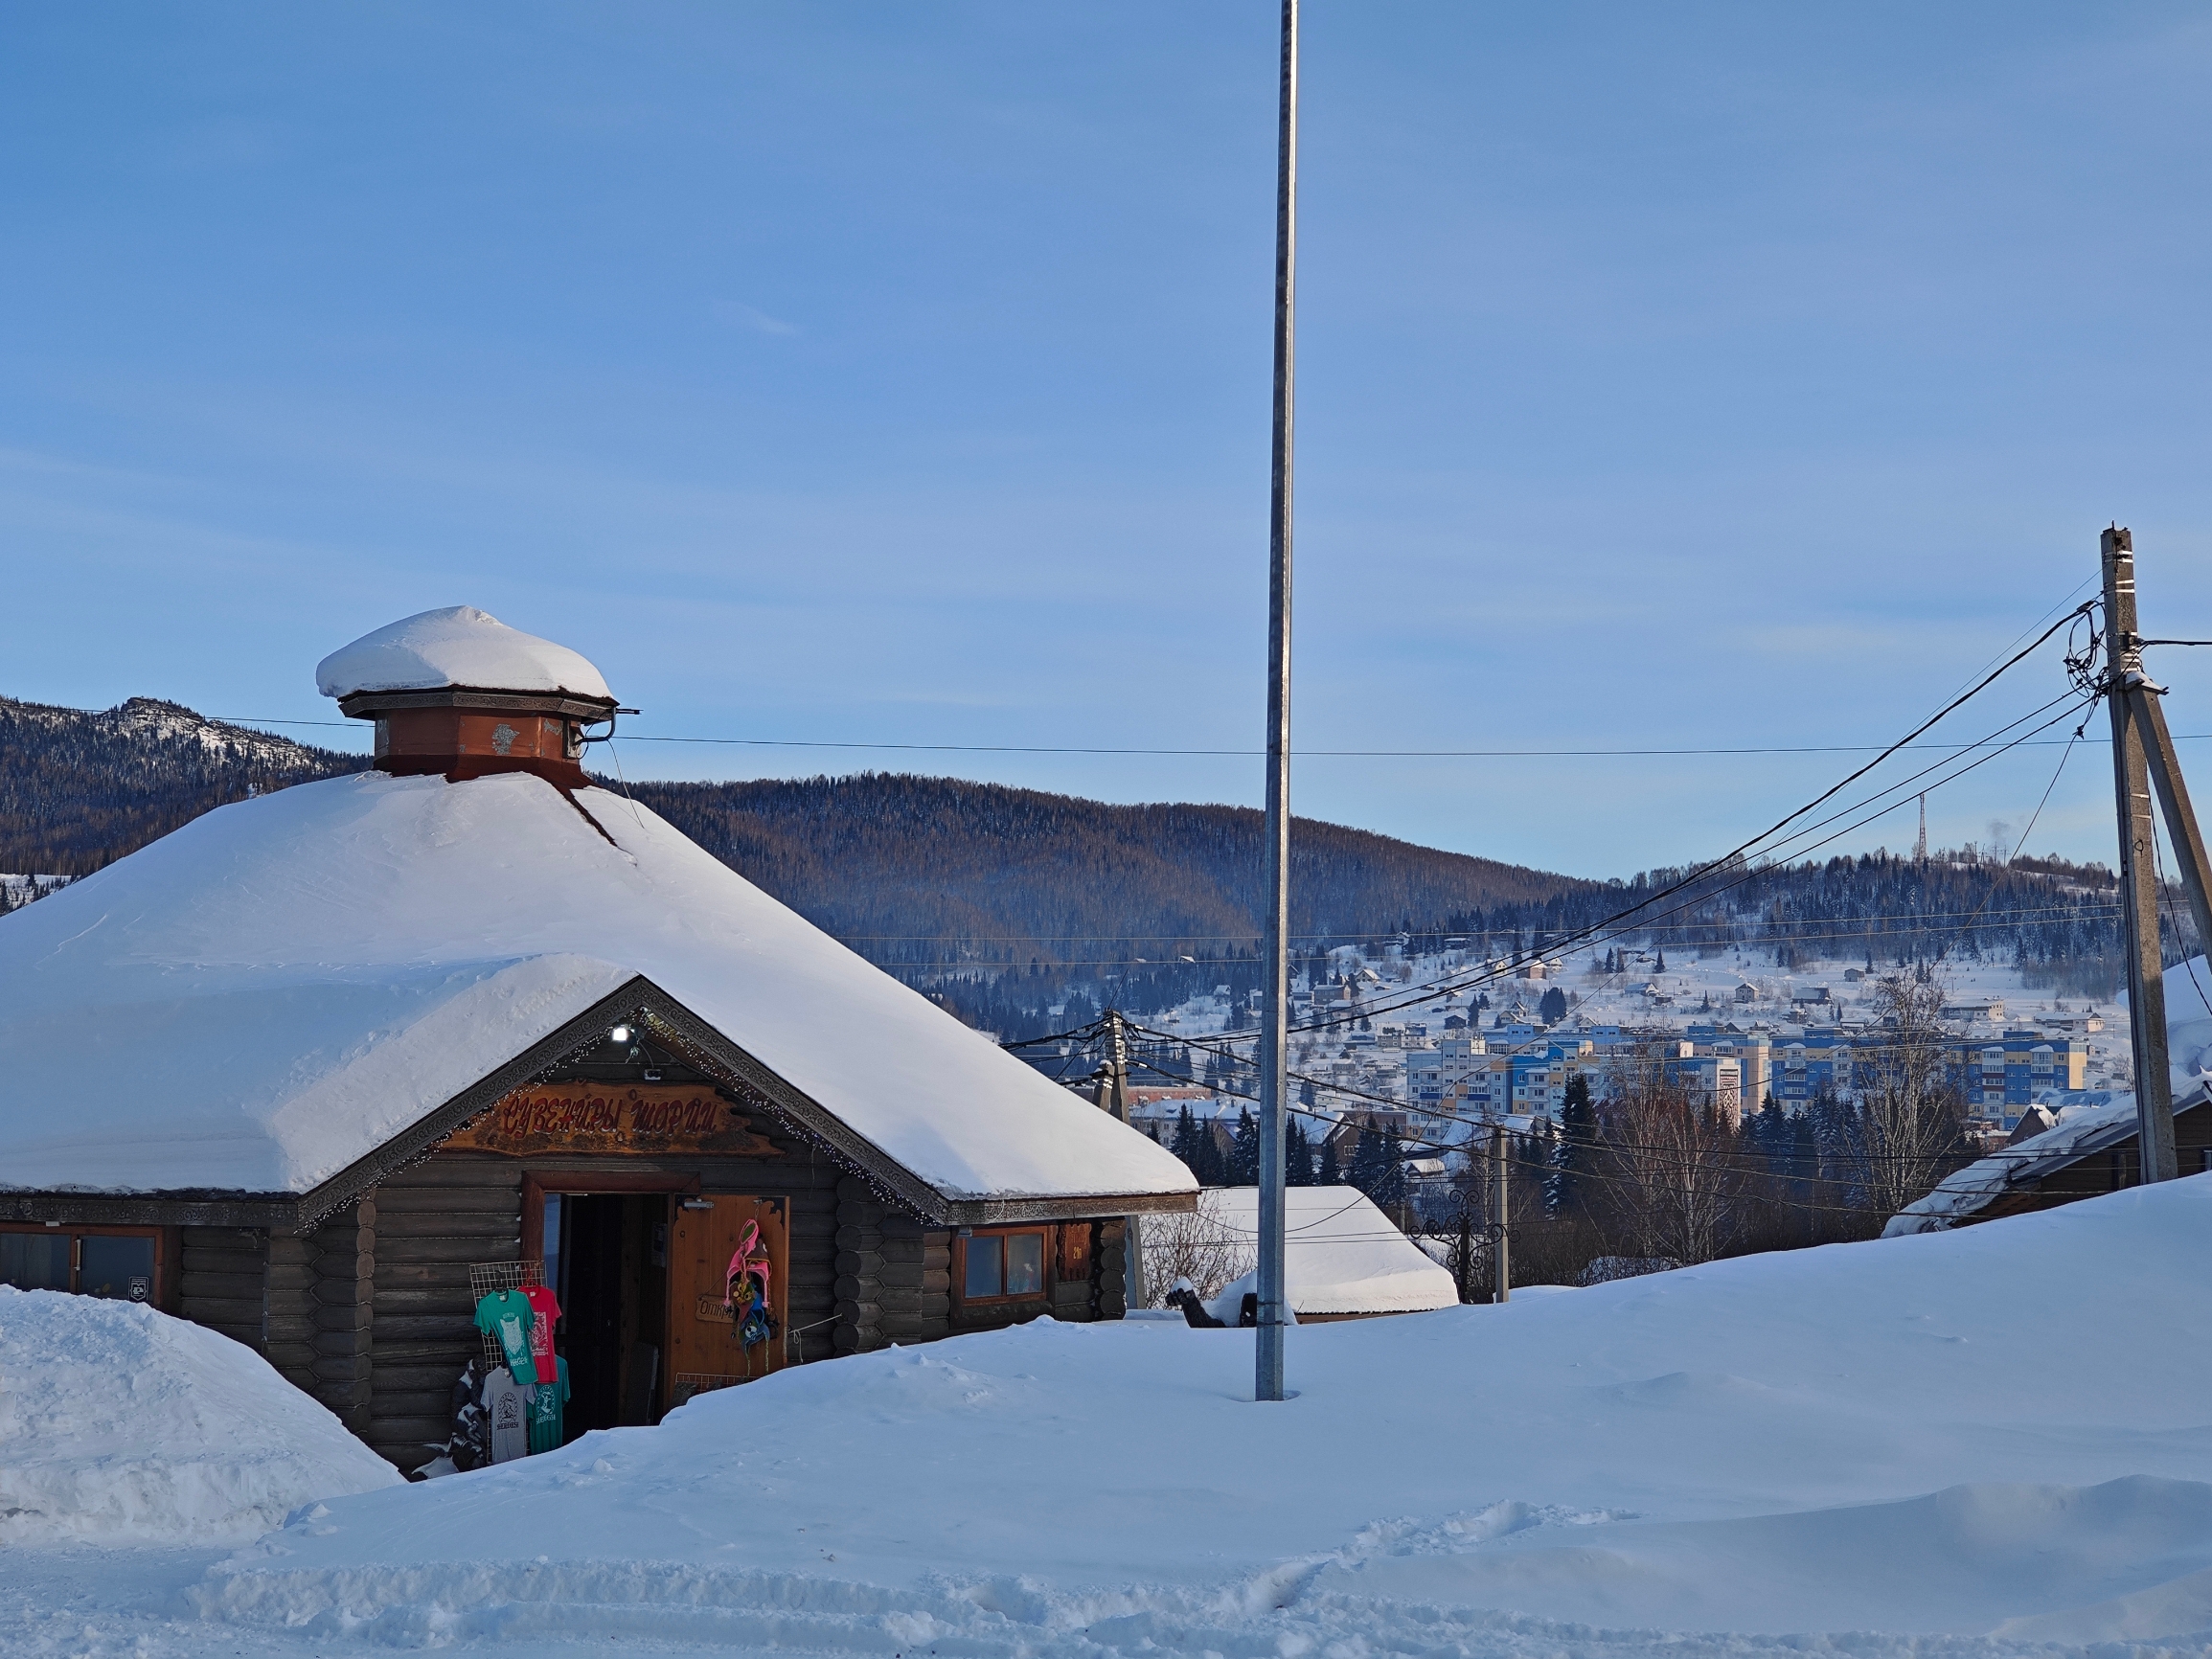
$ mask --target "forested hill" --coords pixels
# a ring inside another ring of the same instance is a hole
[[[0,873],[87,875],[219,805],[296,783],[366,768],[367,757],[319,749],[206,718],[175,703],[135,697],[109,711],[89,712],[0,698]]]
[[[1142,1015],[1227,985],[1240,995],[1257,985],[1263,820],[1253,809],[1194,805],[1125,806],[948,779],[873,774],[837,779],[630,785],[636,796],[772,895],[973,1023],[1013,1035],[1057,1029],[1106,1000]],[[1293,925],[1299,953],[1397,938],[1415,955],[1458,943],[1488,954],[1533,950],[1635,907],[1634,938],[1671,951],[1751,947],[1780,962],[1996,956],[2018,964],[2031,984],[2108,995],[2121,959],[2110,872],[2052,861],[1986,861],[1969,849],[1922,860],[1881,854],[1806,865],[1719,869],[1674,889],[1688,871],[1647,871],[1627,881],[1590,882],[1418,846],[1355,830],[1299,819],[1293,831]],[[0,872],[84,875],[228,800],[365,767],[365,760],[208,720],[175,704],[139,699],[95,714],[0,699]],[[2168,960],[2193,942],[2168,938]]]
[[[720,784],[632,784],[632,792],[728,864],[872,958],[890,966],[944,966],[950,961],[1023,966],[1250,954],[1262,910],[1263,815],[1251,808],[1193,805],[1125,806],[951,779],[871,774],[845,778]],[[1361,830],[1298,819],[1292,835],[1292,927],[1300,936],[1344,938],[1443,927],[1449,918],[1504,910],[1539,920],[1562,898],[1601,890],[1598,884],[1415,845]]]

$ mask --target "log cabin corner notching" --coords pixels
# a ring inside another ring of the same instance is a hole
[[[309,784],[223,808],[0,923],[0,974],[24,990],[0,1014],[0,1282],[145,1299],[253,1347],[404,1471],[446,1440],[454,1379],[478,1348],[470,1270],[536,1259],[563,1291],[572,1431],[652,1420],[692,1395],[789,1365],[1047,1315],[1079,1321],[1122,1315],[1124,1216],[1194,1208],[1190,1173],[1153,1143],[1036,1075],[752,888],[648,812],[572,779],[574,736],[548,730],[541,765],[517,756],[494,678],[543,708],[613,702],[583,659],[465,611],[397,624],[325,663],[323,689],[375,715],[402,692],[412,723],[397,769]],[[768,1260],[774,1336],[746,1348],[720,1304],[722,1268],[738,1238],[757,1238]],[[449,770],[425,774],[439,708],[458,708]],[[473,766],[467,743],[508,737],[497,765]]]

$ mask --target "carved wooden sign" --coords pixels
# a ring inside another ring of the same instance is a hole
[[[742,1111],[708,1087],[564,1082],[513,1091],[445,1141],[447,1148],[521,1155],[552,1153],[603,1154],[701,1153],[757,1158],[782,1156],[780,1149],[753,1129]]]

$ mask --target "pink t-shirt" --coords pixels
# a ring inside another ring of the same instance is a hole
[[[524,1291],[535,1316],[533,1322],[530,1340],[533,1358],[538,1377],[543,1379],[555,1376],[554,1356],[554,1326],[561,1311],[553,1291],[546,1286],[527,1286]]]

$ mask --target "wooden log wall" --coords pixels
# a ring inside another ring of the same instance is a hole
[[[469,1358],[480,1352],[468,1269],[472,1264],[514,1261],[521,1256],[521,1167],[509,1159],[454,1155],[433,1158],[391,1176],[376,1193],[377,1249],[373,1281],[375,1368],[364,1437],[375,1450],[407,1473],[430,1460],[450,1434],[451,1390]]]
[[[794,1361],[804,1363],[832,1357],[835,1352],[838,1202],[833,1176],[828,1171],[785,1170],[775,1182],[763,1181],[762,1190],[765,1194],[789,1193],[789,1261],[786,1309],[787,1352]],[[809,1178],[804,1186],[794,1178],[803,1174]]]
[[[868,1352],[887,1346],[932,1339],[950,1333],[950,1232],[929,1229],[897,1206],[881,1202],[864,1181],[850,1176],[838,1182],[835,1242],[835,1352]]]
[[[281,1374],[328,1406],[353,1433],[368,1437],[374,1333],[373,1284],[376,1259],[377,1204],[372,1196],[332,1216],[310,1233],[278,1233],[269,1238],[266,1273],[267,1297],[264,1354]]]
[[[1093,1238],[1092,1276],[1094,1317],[1104,1320],[1120,1320],[1127,1312],[1127,1220],[1118,1217],[1096,1222]]]
[[[178,1228],[179,1253],[177,1293],[173,1310],[184,1319],[217,1331],[260,1352],[264,1348],[267,1288],[267,1234],[259,1228]]]

